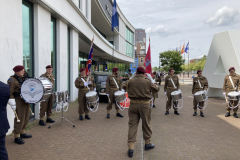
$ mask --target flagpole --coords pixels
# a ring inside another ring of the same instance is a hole
[[[114,51],[114,27],[113,30],[113,48],[112,61],[112,65],[113,63]]]
[[[189,53],[190,50],[190,46],[189,48],[190,45],[188,41],[188,79],[189,77],[189,55],[190,51]]]

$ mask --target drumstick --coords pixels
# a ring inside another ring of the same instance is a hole
[[[111,103],[111,101],[108,95],[109,102]]]
[[[34,114],[31,109],[29,106],[31,114],[34,115]]]
[[[227,100],[226,94],[225,97],[226,103],[228,103]]]
[[[15,115],[17,119],[17,122],[21,122],[20,121],[18,118],[16,111],[14,110]]]

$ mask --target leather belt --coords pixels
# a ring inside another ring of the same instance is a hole
[[[176,89],[178,88],[171,87],[167,87],[167,89]]]
[[[109,88],[112,90],[118,90],[118,88]]]
[[[195,89],[193,90],[201,91],[203,89]]]
[[[235,89],[231,89],[227,88],[226,91],[235,91]]]
[[[78,90],[88,90],[88,88],[81,88]]]
[[[134,103],[145,104],[150,104],[150,101],[136,100],[131,100],[130,98],[130,103]]]

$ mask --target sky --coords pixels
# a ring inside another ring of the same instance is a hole
[[[121,10],[130,23],[136,28],[142,28],[146,30],[147,36],[147,48],[148,46],[149,35],[151,39],[151,51],[152,67],[159,66],[159,53],[169,50],[176,50],[176,47],[182,46],[185,42],[185,46],[189,40],[189,58],[191,59],[199,58],[203,55],[208,55],[208,53],[214,34],[230,30],[236,30],[240,31],[240,0],[116,0]],[[188,59],[188,54],[185,54],[185,59]]]

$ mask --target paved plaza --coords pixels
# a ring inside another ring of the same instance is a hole
[[[166,98],[163,91],[163,86],[161,86],[159,97],[156,101],[156,108],[152,108],[152,126],[153,132],[152,141],[155,145],[155,149],[148,151],[142,151],[142,138],[141,127],[138,128],[137,142],[135,144],[134,157],[131,159],[142,160],[140,159],[149,160],[161,159],[172,160],[178,159],[187,160],[211,160],[234,160],[240,159],[240,143],[239,139],[240,131],[240,118],[237,119],[232,116],[225,118],[226,111],[225,106],[224,99],[209,98],[208,105],[204,111],[205,117],[200,117],[199,112],[197,116],[193,117],[191,85],[181,85],[180,87],[183,93],[184,106],[180,111],[179,116],[173,114],[172,108],[169,115],[164,115],[165,109]],[[122,112],[124,116],[122,119],[115,116],[115,110],[112,110],[110,119],[106,119],[106,103],[101,103],[97,112],[90,114],[91,120],[86,120],[82,121],[78,120],[78,104],[74,101],[70,106],[68,111],[63,115],[68,119],[74,123],[76,127],[74,128],[67,122],[54,124],[51,129],[47,129],[49,124],[43,127],[38,125],[38,120],[29,123],[27,133],[32,134],[33,138],[25,140],[25,145],[18,145],[13,142],[13,136],[11,135],[6,137],[6,146],[10,160],[70,160],[74,159],[83,160],[125,160],[129,159],[127,155],[128,109],[126,109]],[[54,112],[53,119],[57,119],[62,114]]]

